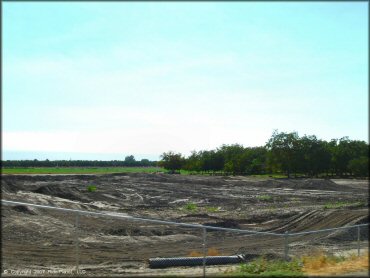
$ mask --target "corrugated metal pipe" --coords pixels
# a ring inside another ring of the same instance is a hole
[[[203,264],[204,257],[174,257],[170,258],[149,258],[149,268],[162,268],[180,266],[202,266]],[[205,257],[205,265],[215,265],[232,264],[236,264],[245,261],[244,255],[235,255],[231,256],[209,256]]]

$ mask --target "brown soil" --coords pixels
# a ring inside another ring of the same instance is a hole
[[[112,211],[118,214],[170,220],[179,222],[204,224],[214,226],[260,231],[271,231],[279,233],[320,229],[368,222],[368,182],[356,180],[294,179],[260,179],[244,177],[190,176],[139,173],[141,174],[84,175],[2,175],[2,199],[69,208],[96,211]],[[202,274],[201,268],[174,268],[165,270],[149,269],[147,259],[155,257],[188,256],[192,252],[202,252],[202,230],[166,225],[158,225],[122,219],[81,216],[78,231],[80,269],[86,271],[85,275],[136,275],[183,274],[187,276]],[[60,275],[62,271],[74,270],[76,262],[75,214],[22,206],[6,206],[2,205],[2,268],[10,271],[31,270],[31,275],[52,274]],[[222,255],[245,253],[250,260],[258,256],[283,257],[284,237],[235,234],[229,232],[207,231],[207,246],[215,249]],[[356,247],[357,229],[291,237],[289,254],[299,254],[317,248],[334,251]],[[367,247],[368,229],[361,229],[361,245]],[[324,209],[325,204],[346,203],[344,207],[333,209]],[[224,271],[222,267],[206,267],[209,274]],[[94,193],[87,190],[88,185],[95,185],[97,189]],[[197,204],[194,210],[185,208],[188,203]]]

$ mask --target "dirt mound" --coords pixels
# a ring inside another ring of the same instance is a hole
[[[341,230],[336,231],[332,233],[328,236],[328,239],[333,242],[344,241],[351,241],[349,242],[357,241],[358,235],[358,229],[359,228],[356,227],[352,228]],[[369,227],[367,226],[361,226],[360,229],[360,241],[362,239],[368,238],[369,232]],[[351,225],[364,224],[369,223],[368,218],[369,217],[364,217],[359,220],[351,224]]]
[[[20,189],[17,183],[16,182],[4,179],[2,179],[1,185],[1,189],[3,193],[16,193]]]
[[[15,211],[31,215],[37,215],[37,213],[35,209],[30,207],[21,205],[16,205],[18,206],[14,206],[11,208]]]
[[[127,228],[117,228],[115,229],[109,229],[104,232],[104,233],[108,235],[121,236],[163,236],[170,235],[174,234],[174,231],[169,229],[145,229],[135,228],[131,229]]]
[[[57,185],[45,185],[47,186],[42,186],[32,192],[37,193],[52,196],[58,197],[66,199],[78,201],[87,202],[91,201],[88,197],[84,196],[76,187],[65,187],[67,186],[60,187]]]
[[[155,174],[139,173],[131,173],[127,175],[136,180],[144,181],[148,182],[161,183],[184,184],[210,185],[213,186],[221,185],[225,184],[224,178],[220,177],[201,176],[189,175],[175,175],[159,173]]]
[[[339,190],[343,191],[344,190],[348,190],[348,188],[344,186],[339,185],[330,180],[326,179],[307,179],[300,182],[301,183],[296,183],[294,188],[296,189],[300,189],[300,188],[304,189],[319,190],[323,190],[334,191]]]
[[[288,188],[298,190],[296,189],[313,190],[337,191],[353,191],[353,189],[347,187],[336,183],[328,179],[270,179],[272,180],[260,181],[254,184],[260,185],[258,186],[263,186],[277,188]]]
[[[225,219],[227,220],[217,222],[209,223],[204,223],[204,225],[216,227],[229,228],[241,229],[238,221],[231,219]]]
[[[280,223],[269,231],[284,233],[285,231],[298,232],[313,230],[316,230],[341,227],[347,225],[351,225],[360,224],[359,220],[364,222],[361,223],[367,223],[367,217],[364,216],[364,210],[347,210],[345,214],[343,211],[337,210],[327,211],[329,210],[311,210],[291,217]],[[334,238],[335,235],[339,235],[338,240],[340,237],[342,232],[346,232],[348,230],[339,230],[334,232],[330,233],[330,236]],[[323,232],[322,236],[329,237],[329,233]],[[349,231],[351,234],[356,229],[357,232],[357,227]]]

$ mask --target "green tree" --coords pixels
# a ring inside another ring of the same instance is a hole
[[[359,158],[363,156],[369,156],[369,147],[367,143],[363,141],[351,140],[347,137],[343,137],[338,141],[336,146],[332,149],[333,153],[333,165],[336,171],[336,175],[344,175],[351,174],[352,170],[349,167],[349,163],[351,160]]]
[[[145,167],[150,166],[151,163],[150,162],[148,159],[141,159],[140,164],[140,166],[144,166]]]
[[[369,176],[369,157],[365,156],[361,156],[361,157],[350,160],[348,166],[349,169],[353,174],[354,175],[358,177],[364,177]]]
[[[190,171],[193,171],[200,172],[201,170],[200,154],[195,151],[192,151],[190,156],[184,161],[183,169]]]
[[[246,148],[245,154],[247,157],[245,161],[247,174],[261,174],[265,173],[266,169],[266,163],[267,151],[265,147],[255,147],[251,148]]]
[[[309,136],[305,135],[299,139],[299,147],[297,157],[296,164],[300,171],[305,173],[309,176],[318,176],[319,173],[327,172],[330,166],[331,156],[330,150],[327,142],[319,140],[313,135]]]
[[[185,158],[180,154],[182,153],[175,153],[171,151],[164,153],[159,157],[161,157],[161,161],[159,161],[159,165],[164,168],[173,172],[176,170],[179,170],[184,166],[185,162]]]
[[[135,166],[136,162],[136,161],[133,155],[129,155],[131,156],[126,156],[124,161],[127,167],[128,166]]]
[[[245,160],[243,158],[243,154],[245,150],[243,146],[239,144],[235,144],[231,145],[222,145],[219,151],[222,155],[224,159],[224,171],[230,173],[234,175],[236,174],[240,174],[245,172],[246,168]]]
[[[222,153],[218,150],[213,151],[213,149],[210,153],[210,157],[211,163],[210,167],[212,171],[222,171],[224,167],[224,157]]]
[[[279,132],[275,130],[272,135],[268,142],[266,143],[266,147],[270,153],[269,159],[270,159],[269,163],[273,165],[273,168],[278,169],[280,168],[283,171],[288,175],[289,179],[292,171],[296,169],[296,165],[298,148],[298,140],[299,138],[296,132],[289,133]]]

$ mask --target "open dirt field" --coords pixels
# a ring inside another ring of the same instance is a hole
[[[120,214],[225,227],[282,233],[321,229],[368,222],[368,181],[354,180],[294,179],[262,179],[243,177],[200,176],[133,173],[127,174],[93,175],[2,175],[2,199],[69,208],[96,211],[112,211]],[[147,259],[155,257],[187,256],[192,252],[202,252],[202,230],[99,217],[81,216],[78,230],[80,270],[84,271],[83,275],[135,275],[184,274],[188,276],[201,274],[201,267],[189,268],[149,269]],[[10,207],[2,205],[2,257],[3,270],[16,271],[31,271],[27,274],[60,274],[74,269],[76,262],[75,214],[21,206]],[[284,246],[283,237],[233,234],[229,232],[207,231],[207,246],[216,250],[220,255],[245,254],[251,258],[261,255],[282,258]],[[339,231],[295,237],[290,241],[290,255],[301,254],[316,248],[337,252],[356,248],[357,230]],[[361,228],[361,247],[367,246],[369,230]],[[207,273],[222,273],[226,268],[222,266],[207,267]],[[87,190],[89,184],[97,187],[95,193]]]

